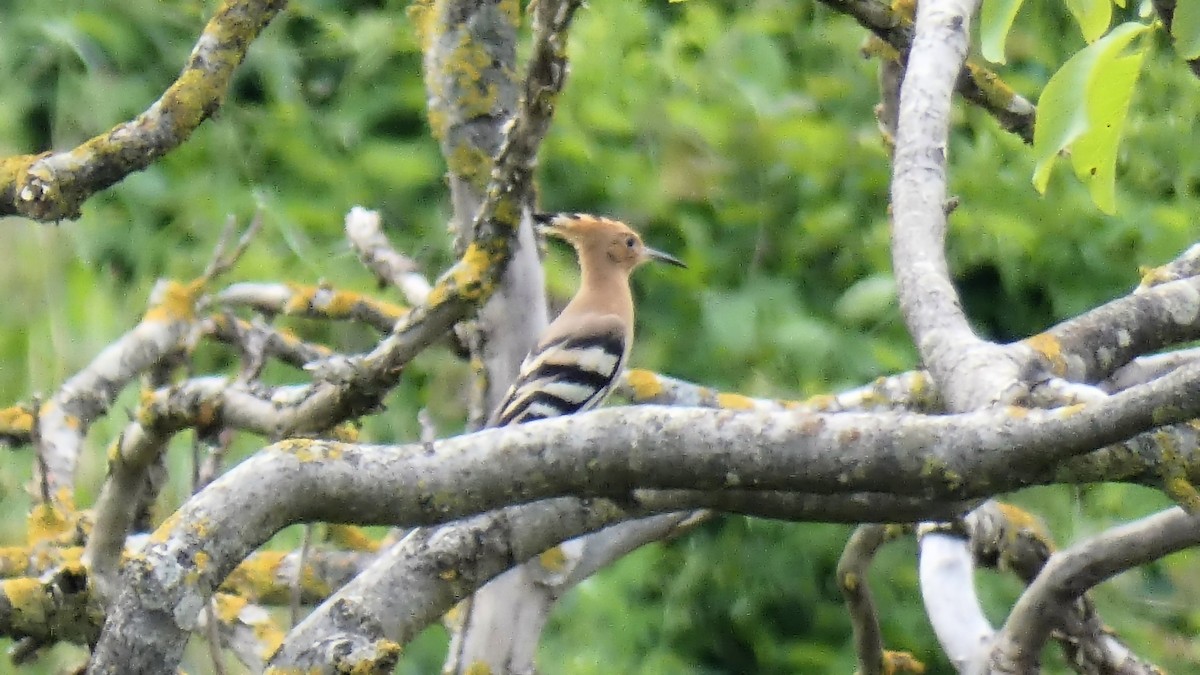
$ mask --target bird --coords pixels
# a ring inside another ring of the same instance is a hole
[[[518,376],[488,421],[487,427],[499,427],[586,411],[599,405],[608,395],[626,365],[633,340],[634,308],[629,282],[631,272],[647,261],[657,261],[680,267],[687,267],[682,261],[666,253],[646,246],[639,235],[626,224],[614,219],[578,213],[537,213],[532,216],[535,226],[541,233],[563,239],[575,248],[581,272],[581,284],[573,298],[549,326],[521,365]]]

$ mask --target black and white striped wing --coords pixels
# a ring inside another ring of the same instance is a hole
[[[621,371],[626,354],[626,338],[623,332],[604,332],[587,335],[568,335],[541,344],[525,359],[517,379],[492,417],[489,426],[502,426],[570,414],[590,409],[604,400]]]

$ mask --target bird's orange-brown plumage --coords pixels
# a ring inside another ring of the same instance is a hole
[[[576,249],[581,271],[581,285],[575,296],[548,328],[524,362],[516,380],[490,419],[489,426],[499,426],[585,411],[602,402],[624,369],[633,339],[634,309],[629,277],[633,270],[646,261],[659,260],[682,266],[677,259],[645,246],[636,232],[620,221],[581,214],[535,215],[535,220],[546,233],[564,239]]]

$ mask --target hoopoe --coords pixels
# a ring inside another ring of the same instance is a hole
[[[619,221],[583,214],[534,214],[534,223],[542,232],[564,239],[575,248],[581,271],[581,286],[574,297],[549,327],[523,363],[518,376],[489,421],[490,428],[586,411],[600,404],[607,396],[626,364],[633,339],[634,309],[629,280],[632,271],[646,261],[655,260],[685,268],[678,258],[645,246],[637,233]]]

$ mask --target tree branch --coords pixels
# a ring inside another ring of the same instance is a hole
[[[184,142],[199,125],[214,114],[221,104],[234,72],[243,60],[251,43],[286,4],[285,0],[225,0],[205,27],[179,77],[150,108],[131,121],[121,124],[69,151],[10,157],[0,161],[0,216],[21,215],[35,220],[50,221],[78,217],[83,203],[92,195],[111,186],[130,174],[143,169]]]
[[[129,559],[125,588],[110,614],[90,672],[107,673],[128,667],[136,672],[175,662],[198,613],[220,580],[253,549],[288,523],[315,521],[404,524],[436,523],[512,504],[569,494],[618,498],[639,487],[718,491],[732,488],[831,493],[879,491],[957,500],[1033,482],[1057,462],[1158,424],[1176,422],[1200,414],[1200,369],[1189,368],[1155,382],[1077,409],[1029,410],[1015,416],[1003,410],[937,417],[866,414],[809,415],[656,408],[611,409],[411,446],[358,446],[322,441],[292,440],[271,446],[212,483],[163,524],[147,552]]]
[[[913,45],[902,85],[891,192],[893,215],[892,250],[900,307],[923,361],[952,410],[965,410],[1013,396],[1020,369],[1013,354],[978,338],[970,327],[950,277],[945,255],[946,154],[952,93],[968,48],[968,29],[977,3],[973,0],[928,0],[918,5]]]
[[[873,524],[859,526],[851,536],[844,549],[837,566],[837,580],[851,618],[859,667],[857,673],[861,675],[881,675],[899,672],[924,672],[924,666],[918,663],[909,654],[885,651],[878,621],[878,616],[867,578],[870,565],[879,549],[896,535],[902,528]]]
[[[1017,602],[999,635],[991,655],[991,673],[1027,673],[1036,664],[1043,645],[1052,630],[1061,624],[1075,602],[1091,587],[1125,570],[1148,563],[1178,550],[1200,544],[1200,517],[1173,508],[1149,517],[1114,528],[1053,555],[1037,578]],[[1137,659],[1121,646],[1123,652],[1133,663],[1122,661],[1114,672],[1152,672],[1150,665],[1139,669]]]
[[[893,376],[879,378],[870,384],[833,395],[818,395],[802,401],[754,398],[735,393],[721,392],[683,380],[641,369],[630,369],[624,373],[616,388],[616,393],[625,397],[635,404],[653,404],[764,411],[791,410],[809,412],[831,412],[905,410],[932,413],[944,409],[935,389],[925,371],[912,371]]]
[[[139,324],[107,347],[84,368],[68,380],[41,409],[38,414],[40,449],[48,471],[47,478],[53,498],[69,502],[73,486],[75,466],[88,430],[93,422],[107,411],[120,392],[133,378],[161,361],[166,354],[178,348],[195,325],[194,306],[202,287],[197,283],[183,284],[173,281],[160,281],[151,294],[150,307]]]
[[[308,286],[276,282],[263,283],[244,282],[231,285],[216,295],[216,302],[226,306],[246,306],[269,315],[299,316],[309,318],[358,321],[371,326],[384,333],[389,333],[407,310],[400,306],[351,291],[338,291],[326,286]]]
[[[420,273],[415,262],[394,249],[382,230],[381,218],[377,212],[356,206],[346,214],[344,228],[347,239],[362,263],[375,274],[380,281],[397,289],[403,294],[409,304],[419,304],[425,302],[432,288],[425,276]]]
[[[982,566],[1012,571],[1025,585],[1033,584],[1054,551],[1053,541],[1037,518],[1015,506],[990,500],[966,517],[962,522],[976,562]],[[1110,673],[1128,675],[1159,673],[1157,668],[1134,655],[1112,632],[1100,618],[1092,601],[1082,594],[1077,600],[1066,607],[1055,635],[1069,667],[1080,673]],[[992,645],[982,645],[981,661],[986,659]]]
[[[975,592],[973,560],[970,552],[959,535],[935,529],[922,528],[920,535],[919,572],[921,593],[927,615],[944,652],[959,673],[978,673],[994,631],[983,612]]]

